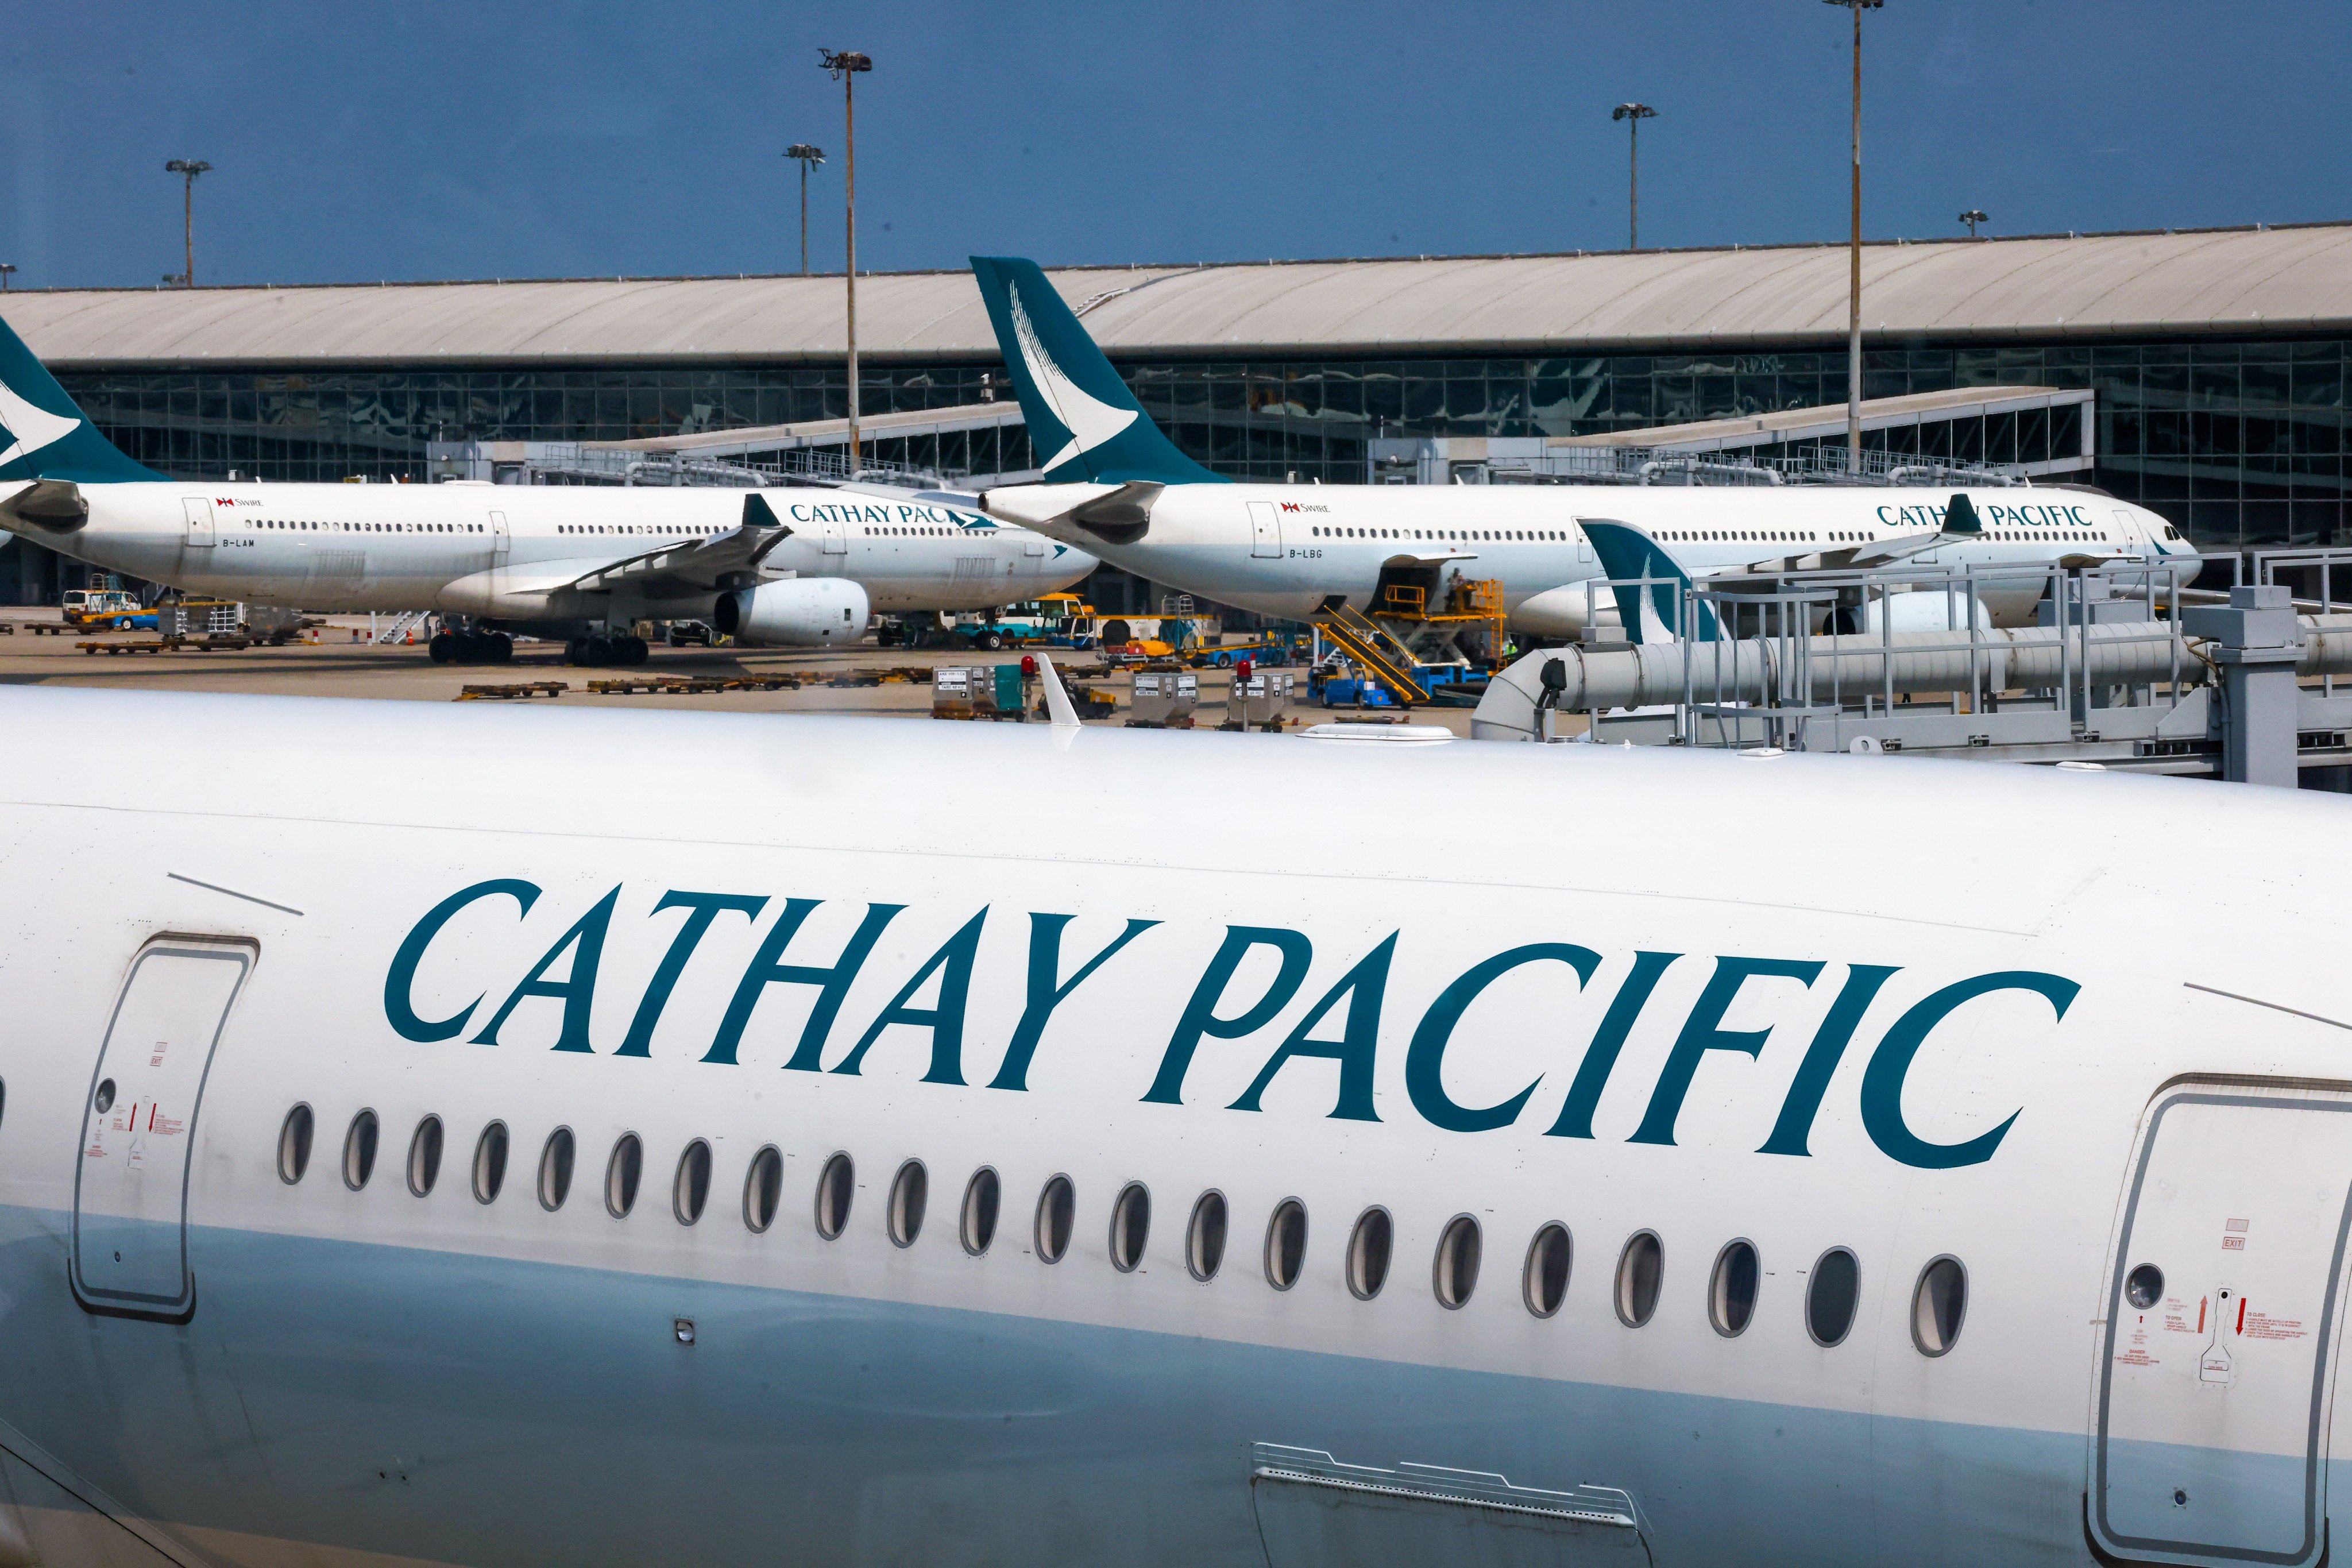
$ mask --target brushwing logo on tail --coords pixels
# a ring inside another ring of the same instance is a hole
[[[1692,581],[1687,574],[1670,553],[1640,531],[1621,522],[1578,519],[1610,580],[1622,626],[1633,643],[1657,645],[1685,640],[1683,591]],[[1696,604],[1687,641],[1715,641],[1721,635],[1714,613],[1705,602]]]
[[[1117,436],[1138,417],[1137,411],[1118,409],[1088,395],[1065,374],[1045,350],[1023,303],[1017,283],[1007,282],[1009,310],[1022,359],[1035,388],[1071,436],[1071,440],[1042,466],[1048,474],[1081,453],[1088,452]]]
[[[11,439],[5,449],[0,449],[0,467],[51,445],[74,430],[81,422],[79,418],[54,415],[33,405],[7,386],[0,383],[0,425]]]

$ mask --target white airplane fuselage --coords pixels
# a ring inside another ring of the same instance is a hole
[[[1580,528],[1584,520],[1622,522],[1656,539],[1694,577],[1768,559],[1934,533],[1950,491],[1861,487],[1353,486],[1171,484],[1149,502],[1149,527],[1129,541],[1106,537],[1057,512],[1108,486],[1026,486],[989,490],[982,500],[992,515],[1025,523],[1092,552],[1131,574],[1264,614],[1301,619],[1338,595],[1357,610],[1372,610],[1384,571],[1434,565],[1443,579],[1499,579],[1512,626],[1536,636],[1574,636],[1586,623],[1588,601],[1607,607],[1609,593],[1583,585],[1603,574]],[[2188,554],[2189,545],[2160,516],[2135,505],[2085,492],[2023,487],[1967,491],[1985,527],[1980,539],[1940,544],[1906,561],[1919,567],[2045,564],[2065,554]],[[1996,623],[2029,618],[2041,584],[2024,582],[1983,595]]]
[[[570,588],[572,580],[619,557],[719,537],[742,523],[746,496],[758,495],[793,533],[763,559],[767,574],[850,578],[863,584],[876,612],[981,609],[1036,596],[1083,578],[1096,563],[1084,551],[939,501],[874,489],[511,486],[458,483],[415,486],[205,481],[84,484],[89,520],[71,533],[23,526],[24,535],[87,563],[198,594],[325,613],[436,609],[508,620],[708,616],[712,595],[626,599]]]
[[[1,949],[0,1523],[21,1561],[126,1562],[84,1542],[99,1509],[181,1563],[264,1565],[1005,1563],[1328,1565],[1394,1559],[1784,1565],[2317,1562],[2344,1489],[2330,1448],[2352,1155],[2339,889],[2352,876],[2340,801],[2286,790],[1927,762],[593,711],[0,689],[0,896],[19,914]],[[1916,860],[1733,853],[1692,823],[1884,820],[1894,799],[1908,816],[2033,826],[2032,846],[1945,837]],[[1051,812],[941,812],[938,781],[975,776]],[[1134,801],[1257,801],[1186,836]],[[598,758],[594,789],[548,786],[558,756]],[[1366,1225],[1392,1240],[1370,1289],[1351,1241]],[[91,733],[131,735],[169,768],[131,768]],[[452,788],[385,759],[464,758]],[[1191,1222],[1225,1215],[1213,1268]],[[1366,855],[1411,821],[1412,856]]]

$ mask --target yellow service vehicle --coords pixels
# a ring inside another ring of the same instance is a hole
[[[143,613],[134,595],[124,590],[68,590],[61,595],[61,616],[68,624],[79,629],[132,630],[137,618]]]

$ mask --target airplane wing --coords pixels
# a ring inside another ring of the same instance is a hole
[[[669,598],[739,586],[767,578],[763,561],[794,531],[778,519],[759,492],[746,495],[741,523],[725,533],[680,544],[667,544],[593,563],[572,561],[557,566],[550,582],[533,586],[545,589],[571,586],[599,592],[624,584],[642,589],[648,597]]]
[[[1769,578],[1811,572],[1872,570],[1897,564],[1939,546],[1981,538],[1983,527],[1966,494],[1955,492],[1947,507],[1945,526],[1941,530],[1917,531],[1838,549],[1770,558],[1695,574],[1711,582],[1746,577]],[[2057,563],[2069,569],[2091,568],[2125,559],[2139,559],[2126,551],[2076,551],[2057,558]]]

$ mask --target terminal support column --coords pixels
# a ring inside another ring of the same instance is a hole
[[[2302,653],[2303,635],[2287,586],[2243,584],[2231,588],[2230,605],[2189,609],[2182,617],[2185,632],[2217,644],[2207,652],[2222,675],[2223,777],[2230,781],[2294,788],[2298,785],[2296,664]]]

